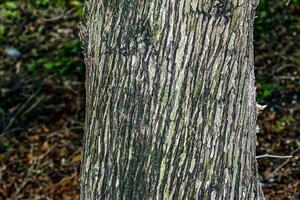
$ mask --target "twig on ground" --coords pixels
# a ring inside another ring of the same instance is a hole
[[[264,154],[262,155],[256,156],[257,160],[259,158],[277,158],[281,159],[292,158],[292,155],[285,156],[281,155],[274,155],[268,154]]]
[[[268,179],[269,179],[275,176],[277,172],[287,164],[291,159],[290,157],[289,159],[288,159],[285,161],[280,165],[272,172],[265,178]],[[300,151],[300,145],[298,148],[293,151],[292,151],[291,155],[293,155],[299,151]]]
[[[19,115],[24,112],[24,108],[25,110],[30,104],[35,97],[39,94],[40,90],[40,88],[38,88],[26,101],[25,103],[18,108],[14,115],[10,120],[7,125],[4,129],[2,133],[4,135],[10,128],[12,126]]]
[[[73,8],[69,10],[65,12],[64,12],[60,15],[56,16],[52,18],[44,18],[43,21],[46,22],[54,22],[58,21],[62,19],[68,19],[66,18],[70,17],[71,13],[75,11],[76,9],[77,8]]]
[[[34,102],[33,102],[31,106],[28,107],[30,108],[28,108],[22,113],[21,117],[22,117],[29,113],[41,103],[45,98],[45,97],[46,96],[42,95]]]

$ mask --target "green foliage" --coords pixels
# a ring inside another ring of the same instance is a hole
[[[17,4],[14,2],[8,1],[4,3],[4,6],[8,9],[16,9],[17,8]]]
[[[41,7],[58,6],[81,6],[82,4],[82,0],[26,0],[27,2],[28,3],[32,5]]]
[[[260,59],[260,63],[257,64],[258,67],[263,67],[263,69],[265,76],[264,80],[257,79],[258,87],[258,91],[257,98],[260,103],[267,103],[275,93],[284,88],[287,83],[285,82],[279,82],[273,78],[277,75],[271,73],[271,71],[277,71],[276,69],[288,64],[294,63],[296,65],[300,65],[300,52],[297,52],[297,42],[294,41],[297,36],[296,36],[300,29],[300,16],[297,14],[300,8],[300,0],[261,0],[257,12],[257,18],[255,21],[255,32],[256,41],[259,41],[259,45],[263,45],[265,47],[260,46],[258,50],[263,54],[264,59]],[[288,49],[288,53],[284,52],[283,49]],[[268,60],[273,60],[269,64]],[[294,83],[290,81],[289,83],[294,85]],[[289,45],[290,47],[283,45]]]
[[[1,152],[2,151],[6,151],[11,145],[10,141],[5,139],[6,140],[0,140],[0,154]]]
[[[280,89],[281,87],[279,83],[275,82],[269,82],[265,80],[258,80],[257,82],[259,86],[260,89],[257,95],[257,98],[258,102],[262,103],[266,103],[268,99],[272,94],[274,92]]]
[[[5,30],[6,32],[5,27],[5,26],[0,24],[0,38],[2,38],[5,34]]]
[[[17,20],[20,19],[20,14],[19,10],[17,10],[18,7],[16,2],[9,1],[5,1],[4,3],[3,1],[3,6],[0,7],[0,18],[5,19],[13,19]]]
[[[293,116],[291,115],[286,115],[276,121],[275,126],[276,131],[279,132],[283,130],[284,130],[284,128],[291,125],[295,120]]]
[[[57,0],[55,1],[51,0],[53,1],[47,0],[33,0],[29,1],[33,4],[35,4],[41,6],[46,6],[51,4],[55,4],[53,5],[57,4],[61,4],[64,2],[62,1]]]
[[[295,7],[299,7],[300,5],[300,0],[286,0],[288,1],[280,0],[260,0],[260,3],[257,12],[258,16],[256,20],[255,30],[255,34],[261,36],[259,37],[267,38],[271,38],[272,36],[272,30],[274,34],[280,27],[286,27],[286,24],[288,24],[290,28],[294,28],[299,30],[300,26],[300,18],[290,13],[289,12],[290,9]],[[279,26],[282,25],[285,24],[285,26]]]
[[[27,46],[26,41],[34,39],[32,40],[38,45],[35,45],[31,48],[29,53],[25,53],[30,57],[24,61],[25,69],[30,72],[34,73],[41,70],[63,74],[76,72],[77,73],[83,73],[84,66],[82,61],[78,59],[81,52],[80,43],[78,39],[68,39],[68,37],[62,38],[61,41],[57,38],[55,46],[50,43],[46,45],[49,40],[53,37],[57,37],[56,34],[55,26],[50,26],[45,21],[35,26],[38,21],[28,21],[25,27],[17,27],[13,25],[25,19],[20,16],[24,13],[20,8],[27,10],[27,15],[31,15],[35,17],[48,18],[53,18],[50,13],[46,13],[50,10],[58,8],[62,10],[72,10],[72,17],[77,17],[78,19],[82,16],[83,0],[18,0],[14,1],[10,0],[0,0],[0,42],[2,42],[6,45],[12,45],[18,47]],[[19,38],[23,39],[26,43],[15,43]],[[24,32],[18,32],[19,28],[25,30]],[[61,45],[57,45],[60,41]]]
[[[295,54],[295,60],[294,61],[296,65],[300,66],[300,50],[298,50]]]
[[[9,23],[13,21],[17,21],[20,19],[21,15],[16,2],[10,1],[6,1],[0,0],[0,42],[4,41],[8,31],[7,30],[6,23]]]
[[[31,61],[26,67],[29,72],[33,72],[41,67],[46,70],[51,71],[55,71],[55,70],[62,74],[66,73],[66,72],[70,71],[78,73],[83,73],[83,63],[75,60],[73,59],[80,54],[81,49],[80,47],[80,43],[78,39],[73,39],[75,40],[69,40],[62,44],[58,47],[58,53],[55,58],[46,58],[32,59]],[[38,54],[36,49],[33,49],[31,53],[34,54]]]

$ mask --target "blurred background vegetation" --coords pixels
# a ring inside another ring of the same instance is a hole
[[[83,0],[0,0],[0,178],[0,199],[78,199],[78,175],[84,116],[84,65],[78,35],[78,23],[82,14]],[[257,101],[261,104],[268,104],[267,110],[259,117],[260,132],[258,136],[258,143],[257,154],[270,153],[284,155],[294,154],[292,159],[285,160],[259,159],[259,168],[264,189],[267,199],[297,199],[300,195],[300,146],[299,115],[300,105],[299,101],[300,69],[300,0],[260,0],[255,27],[255,57],[257,89]]]

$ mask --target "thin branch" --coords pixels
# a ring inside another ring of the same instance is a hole
[[[257,160],[259,158],[276,158],[283,159],[292,158],[292,155],[285,156],[279,155],[264,154],[262,155],[256,156]]]
[[[265,178],[268,179],[269,179],[275,176],[278,171],[286,165],[291,159],[290,158],[288,159],[280,165],[272,172]],[[293,155],[299,151],[300,151],[300,147],[298,147],[298,148],[294,150],[291,154],[292,155]]]
[[[38,95],[40,91],[40,86],[26,101],[26,102],[19,107],[16,111],[12,118],[9,120],[8,124],[3,130],[2,134],[5,135],[6,133],[14,123],[15,121],[24,111],[30,104],[34,98]]]
[[[44,18],[43,21],[46,22],[53,22],[68,18],[72,12],[76,10],[76,8],[73,8],[65,12],[63,11],[64,12],[60,15],[56,16],[52,18]]]

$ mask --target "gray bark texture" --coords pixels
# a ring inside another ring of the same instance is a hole
[[[230,199],[263,199],[262,189],[258,179],[256,156],[256,114],[253,45],[253,24],[258,0],[87,0],[80,34],[86,62],[86,117],[80,181],[81,200],[109,199],[144,200],[185,199],[205,199],[209,200]]]

